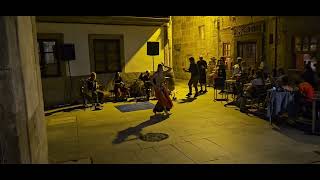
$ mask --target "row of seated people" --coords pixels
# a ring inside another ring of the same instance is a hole
[[[128,97],[132,97],[136,98],[138,97],[145,96],[147,101],[149,100],[151,95],[152,89],[151,76],[150,71],[147,70],[145,73],[141,73],[134,83],[128,87],[118,71],[113,80],[113,90],[111,91],[114,95],[114,101],[125,101]],[[82,86],[81,91],[83,98],[84,104],[87,104],[88,99],[91,99],[93,104],[96,109],[100,109],[102,101],[104,97],[104,92],[103,94],[102,86],[98,84],[97,79],[96,81],[97,76],[95,72],[92,72],[89,78],[84,81]],[[174,79],[171,67],[164,66],[169,69],[166,72],[166,80],[167,84],[170,94],[174,89]],[[139,82],[144,82],[142,83]]]
[[[85,106],[88,102],[88,99],[90,99],[95,109],[101,109],[104,97],[104,93],[102,89],[102,86],[98,84],[97,80],[97,76],[95,72],[92,72],[89,78],[83,81],[83,85],[81,87],[81,92]],[[113,80],[113,90],[109,91],[114,94],[114,100],[117,101],[121,101],[126,100],[129,96],[130,98],[130,94],[137,96],[138,93],[140,95],[144,92],[136,92],[135,88],[136,88],[134,83],[131,88],[127,87],[119,72],[117,72]],[[150,89],[152,85],[150,83],[150,74],[148,70],[146,73],[141,73],[139,77],[140,80],[144,82],[144,86],[146,91],[147,97],[148,101],[149,100],[150,94]],[[132,92],[133,93],[130,93],[130,88]]]
[[[267,94],[267,90],[272,88],[277,91],[286,91],[291,92],[295,94],[295,106],[297,110],[298,114],[311,120],[312,110],[312,102],[315,95],[315,89],[308,81],[304,76],[298,76],[292,79],[289,79],[288,75],[287,75],[280,71],[278,74],[278,77],[272,78],[268,77],[267,80],[264,80],[264,76],[261,71],[257,71],[255,78],[252,79],[250,85],[246,86],[243,86],[239,100],[240,111],[247,112],[247,106],[248,100],[258,100],[255,102],[264,104],[263,109],[268,105],[266,99]]]

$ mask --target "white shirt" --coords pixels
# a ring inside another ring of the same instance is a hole
[[[233,67],[233,76],[239,75],[241,73],[240,66],[239,64],[235,64]]]

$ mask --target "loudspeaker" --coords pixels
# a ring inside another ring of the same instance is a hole
[[[159,55],[159,42],[147,42],[147,55],[153,56],[158,55]]]
[[[64,44],[62,48],[63,61],[64,60],[66,61],[75,60],[75,49],[74,44]]]

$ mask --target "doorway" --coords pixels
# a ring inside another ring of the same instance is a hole
[[[257,43],[255,42],[238,42],[237,45],[237,53],[238,57],[242,57],[242,59],[246,61],[248,67],[256,67],[257,59]]]

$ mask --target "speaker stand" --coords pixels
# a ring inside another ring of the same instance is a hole
[[[155,72],[154,65],[154,56],[152,56],[153,62],[153,74]]]
[[[72,97],[72,93],[73,87],[72,82],[71,71],[70,66],[70,62],[68,59],[68,63],[69,77],[70,83],[69,98],[69,103],[71,106]]]

